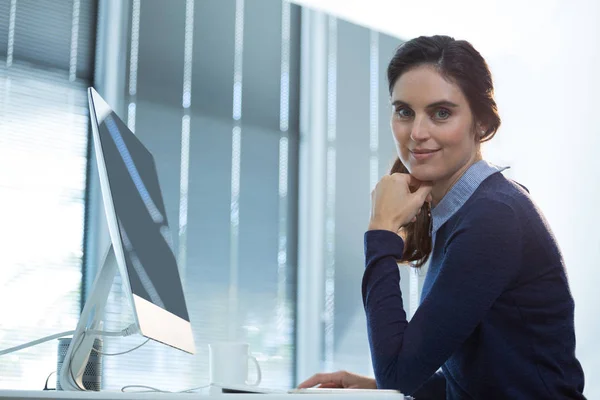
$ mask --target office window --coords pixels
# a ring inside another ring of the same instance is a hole
[[[303,221],[308,221],[302,230],[322,232],[324,240],[322,249],[306,244],[307,253],[316,249],[317,260],[323,260],[321,268],[314,268],[310,282],[300,281],[301,292],[320,297],[316,307],[310,308],[310,315],[302,313],[303,318],[320,319],[322,323],[318,334],[302,330],[301,337],[305,342],[308,336],[320,344],[305,343],[309,350],[318,352],[319,358],[307,358],[299,367],[302,380],[315,372],[306,368],[333,371],[343,369],[366,375],[373,375],[365,315],[360,290],[364,269],[363,236],[368,224],[370,209],[370,192],[382,176],[388,172],[397,155],[389,124],[391,112],[386,74],[387,65],[399,44],[400,40],[327,15],[325,19],[310,24],[309,47],[319,45],[319,51],[307,51],[313,58],[307,62],[312,67],[304,83],[310,87],[315,83],[310,81],[324,75],[326,90],[322,92],[307,90],[317,99],[303,98],[303,103],[322,104],[323,110],[309,110],[326,117],[322,119],[312,116],[306,121],[313,143],[322,143],[325,152],[319,172],[325,191],[319,186],[306,185],[303,189],[307,189],[310,207],[322,211],[323,221],[309,218],[317,212],[298,216]],[[408,301],[410,274],[409,267],[401,267],[403,297]],[[322,283],[322,287],[304,289],[312,280]],[[308,270],[314,266],[300,265]],[[309,24],[314,15],[308,15]]]
[[[166,390],[181,390],[206,384],[208,380],[208,344],[215,341],[232,340],[247,342],[262,367],[262,386],[288,388],[293,385],[294,371],[296,248],[296,199],[298,131],[299,8],[282,0],[246,1],[241,0],[160,2],[133,0],[128,14],[130,19],[124,99],[126,104],[122,118],[154,155],[182,278],[198,354],[191,356],[153,341],[124,356],[105,358],[103,388],[113,390],[131,384],[143,384]],[[106,313],[109,329],[118,329],[127,325],[132,317],[118,279],[112,290]],[[142,337],[104,341],[108,352],[125,351],[141,343]]]
[[[363,235],[367,227],[370,209],[370,192],[381,177],[387,173],[395,157],[395,148],[389,126],[390,108],[388,89],[385,71],[395,49],[401,41],[348,22],[330,17],[329,30],[329,65],[328,82],[338,82],[328,93],[329,110],[335,110],[329,122],[329,132],[338,131],[337,135],[329,135],[329,148],[336,156],[328,166],[328,190],[335,195],[328,195],[328,216],[332,220],[330,236],[333,246],[329,249],[326,270],[326,280],[329,273],[333,290],[327,291],[327,280],[325,290],[325,298],[329,297],[331,326],[328,341],[328,330],[325,326],[325,341],[324,364],[327,370],[344,369],[372,376],[372,367],[366,327],[366,320],[360,292],[360,286],[364,270]]]
[[[0,347],[6,348],[58,332],[74,329],[80,309],[87,153],[88,119],[86,89],[91,80],[95,29],[95,1],[68,1],[0,0],[0,217],[2,221],[0,263]],[[56,341],[0,357],[0,388],[42,389],[47,376],[56,369]]]

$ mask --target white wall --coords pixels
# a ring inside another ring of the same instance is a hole
[[[470,41],[488,61],[494,74],[497,98],[503,125],[497,136],[484,150],[486,157],[493,162],[511,165],[510,176],[527,186],[549,221],[564,253],[572,291],[576,302],[577,353],[586,373],[586,395],[590,398],[600,398],[600,348],[595,341],[600,335],[600,321],[597,310],[600,305],[600,233],[596,228],[600,221],[600,211],[596,205],[600,190],[600,158],[597,153],[600,148],[600,73],[600,3],[594,0],[557,0],[545,1],[489,0],[485,2],[461,0],[450,3],[440,0],[433,0],[426,3],[391,0],[296,0],[301,4],[315,7],[343,18],[404,39],[409,39],[418,35],[445,34]]]

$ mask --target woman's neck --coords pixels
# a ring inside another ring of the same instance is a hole
[[[456,183],[473,164],[483,159],[482,158],[481,152],[477,152],[470,160],[451,176],[448,178],[435,182],[432,188],[431,194],[432,196],[432,204],[434,208],[437,205]]]

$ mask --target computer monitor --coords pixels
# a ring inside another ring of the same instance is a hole
[[[153,156],[93,88],[88,88],[88,96],[91,124],[103,202],[111,240],[111,246],[99,271],[83,310],[60,373],[60,383],[63,390],[84,390],[81,378],[85,369],[95,337],[90,331],[101,329],[105,306],[116,273],[120,273],[123,286],[133,310],[135,325],[141,334],[146,337],[192,354],[195,350],[194,340],[177,263],[172,244],[170,231]],[[114,257],[116,263],[110,261]]]

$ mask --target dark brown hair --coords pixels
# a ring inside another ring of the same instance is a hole
[[[479,123],[486,131],[481,135],[475,135],[480,142],[488,141],[496,134],[501,122],[494,97],[493,83],[490,70],[486,62],[480,54],[469,42],[462,40],[456,40],[452,37],[439,35],[428,37],[422,36],[406,42],[399,46],[389,64],[387,69],[390,97],[396,82],[401,75],[411,69],[423,65],[433,65],[445,79],[458,85],[466,97],[474,117],[474,124]],[[405,242],[404,253],[400,262],[412,262],[414,266],[418,268],[425,264],[432,250],[430,205],[426,202],[414,223],[409,223],[399,231]],[[409,173],[399,158],[393,164],[390,173]]]

